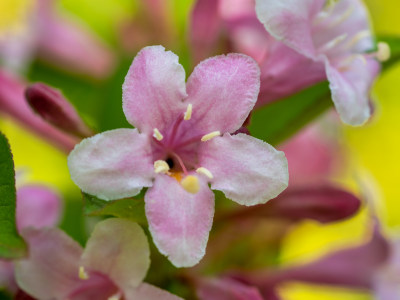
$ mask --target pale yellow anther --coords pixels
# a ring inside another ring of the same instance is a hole
[[[192,104],[188,104],[187,109],[184,115],[184,120],[190,120],[192,115]]]
[[[376,57],[380,62],[384,62],[388,60],[390,58],[391,54],[391,50],[388,44],[384,42],[380,42],[377,44],[378,50],[376,53]]]
[[[163,138],[163,136],[157,128],[154,128],[153,131],[153,137],[159,141],[161,141]]]
[[[212,132],[203,136],[201,139],[201,141],[205,142],[206,141],[211,140],[213,138],[221,135],[220,131],[215,131],[213,132]]]
[[[199,175],[200,174],[204,175],[210,179],[213,179],[213,176],[211,172],[207,169],[203,167],[199,167],[196,171]]]
[[[198,192],[200,188],[199,181],[197,177],[198,176],[191,175],[189,175],[184,178],[183,178],[181,182],[180,182],[182,187],[188,192],[194,194],[198,193]]]
[[[80,266],[79,269],[79,277],[81,280],[85,280],[89,279],[89,276],[87,272],[86,272],[84,267],[82,266]]]
[[[121,294],[119,293],[117,294],[116,294],[108,298],[108,300],[120,300],[121,298]]]
[[[160,160],[158,160],[154,162],[154,169],[155,173],[161,173],[166,174],[169,170],[170,169],[169,166],[166,161]]]

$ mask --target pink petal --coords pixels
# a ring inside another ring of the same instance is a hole
[[[53,227],[60,221],[62,206],[60,196],[50,189],[46,187],[37,185],[29,185],[27,186],[23,186],[17,190],[17,203],[16,214],[18,229],[20,232],[23,228],[30,227],[40,228],[45,227]]]
[[[123,290],[137,287],[143,280],[146,274],[150,264],[150,252],[147,238],[142,229],[139,225],[128,220],[112,218],[114,219],[108,219],[97,224],[91,236],[88,241],[82,257],[81,264],[90,270],[99,272],[107,276],[117,285]]]
[[[264,25],[268,32],[278,40],[284,40],[285,43],[300,53],[308,57],[313,58],[317,55],[316,50],[314,46],[312,34],[312,20],[315,14],[322,8],[326,0],[285,0],[281,1],[271,0],[256,0],[256,11],[258,18]]]
[[[197,286],[197,294],[200,300],[264,300],[257,288],[250,286],[244,284],[238,281],[228,278],[223,278],[219,279],[202,279],[198,281]]]
[[[211,181],[211,185],[212,189],[221,190],[230,199],[240,204],[249,206],[264,203],[275,197],[287,187],[288,183],[288,170],[287,161],[283,152],[278,151],[268,144],[253,137],[243,134],[239,134],[232,136],[226,133],[224,136],[215,138],[209,141],[205,142],[201,150],[199,160],[199,165],[211,171],[214,177]]]
[[[81,247],[72,239],[59,229],[51,228],[53,229],[26,229],[21,232],[29,247],[29,257],[16,262],[16,277],[18,285],[25,291],[34,297],[42,300],[65,299],[73,287],[78,284],[79,260],[82,253]]]
[[[193,105],[193,111],[192,116],[197,128],[205,134],[213,131],[228,132],[234,132],[239,129],[248,116],[256,101],[259,91],[260,79],[260,72],[257,63],[251,58],[245,55],[239,54],[230,54],[226,56],[217,56],[206,60],[197,65],[187,82],[188,98],[184,101]]]
[[[81,280],[75,285],[73,289],[69,294],[67,299],[80,300],[103,299],[108,299],[117,294],[118,294],[119,290],[117,286],[106,276],[99,273],[89,272],[89,270],[85,270],[85,272],[88,272],[89,277],[89,279]]]
[[[25,96],[32,109],[46,121],[65,132],[73,134],[79,137],[87,137],[93,134],[80,117],[70,102],[64,97],[60,91],[52,88],[42,83],[35,83],[27,88],[25,91]]]
[[[111,200],[134,196],[139,193],[142,188],[151,186],[154,171],[149,140],[148,136],[143,134],[139,134],[137,129],[116,129],[99,134],[84,140],[70,153],[68,160],[68,164],[72,180],[85,192],[106,200]]]
[[[14,293],[16,292],[18,288],[15,281],[14,271],[14,267],[13,263],[8,261],[0,260],[0,290],[5,290],[8,292]]]
[[[77,142],[77,140],[54,128],[35,114],[26,102],[24,96],[25,84],[20,80],[4,71],[0,70],[0,112],[9,115],[28,129],[46,139],[63,150],[69,152]]]
[[[200,191],[196,194],[191,194],[185,191],[175,179],[167,175],[158,175],[153,186],[148,190],[145,196],[145,200],[146,204],[145,208],[150,230],[154,241],[160,252],[167,256],[172,263],[177,267],[190,267],[198,263],[204,255],[209,233],[211,229],[214,210],[214,196],[208,187],[206,182],[200,179]]]
[[[367,121],[370,116],[369,95],[369,90],[375,77],[379,70],[379,63],[372,59],[367,59],[357,58],[352,61],[350,65],[346,66],[344,70],[340,70],[327,61],[325,63],[327,76],[330,83],[330,87],[332,95],[332,99],[339,114],[343,122],[352,125],[361,125]]]
[[[197,0],[194,6],[191,17],[191,23],[190,36],[192,51],[194,55],[194,61],[197,63],[210,55],[215,50],[220,32],[221,26],[221,20],[218,11],[219,0]]]
[[[164,47],[160,46],[150,46],[142,49],[134,59],[123,84],[123,109],[128,121],[142,132],[150,133],[155,128],[161,130],[173,122],[178,115],[184,113],[187,107],[181,101],[186,97],[185,76],[185,71],[178,61],[178,56],[169,51],[165,51]]]
[[[183,299],[168,292],[158,288],[152,285],[144,283],[141,283],[138,288],[127,291],[125,291],[125,298],[123,299],[130,300],[180,300],[184,300]]]
[[[57,65],[61,65],[65,68],[78,73],[84,73],[97,78],[103,78],[110,75],[115,65],[115,57],[110,48],[90,31],[79,23],[56,14],[53,1],[40,1],[39,20],[39,29],[40,35],[38,40],[39,46],[39,55],[45,60],[54,62]]]

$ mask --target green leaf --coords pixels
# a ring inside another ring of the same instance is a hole
[[[25,255],[27,250],[25,242],[18,234],[16,226],[16,198],[15,175],[13,159],[9,144],[5,136],[0,133],[0,257],[6,259],[12,259],[19,258]]]
[[[89,216],[111,216],[115,217],[128,219],[138,223],[145,224],[147,223],[144,206],[144,200],[142,199],[129,198],[111,201],[106,201],[85,193],[82,193],[84,202],[84,213]]]
[[[330,96],[330,90],[327,82],[323,82],[285,99],[274,102],[264,107],[253,112],[249,129],[252,135],[274,145],[278,144],[291,136],[324,112],[328,110],[333,105]]]
[[[384,71],[400,61],[400,36],[381,36],[376,40],[387,43],[389,46],[391,51],[391,55],[390,59],[382,64],[383,68]]]

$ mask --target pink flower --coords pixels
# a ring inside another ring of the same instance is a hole
[[[55,12],[54,1],[50,0],[40,0],[29,8],[31,10],[27,15],[23,29],[16,32],[11,31],[3,34],[0,38],[0,57],[3,61],[4,66],[8,69],[17,72],[24,72],[31,61],[36,54],[40,55],[44,60],[49,61],[74,72],[87,74],[97,78],[103,78],[110,74],[115,63],[115,57],[109,48],[103,42],[87,29],[79,24]]]
[[[360,0],[327,1],[323,0],[285,0],[281,1],[267,0],[256,0],[256,10],[258,18],[272,36],[306,58],[315,62],[315,66],[325,67],[326,76],[329,82],[333,100],[336,108],[343,122],[352,125],[361,125],[370,117],[369,96],[369,90],[374,79],[379,71],[379,64],[375,57],[381,58],[382,53],[372,54],[366,53],[375,47],[369,22],[367,10]],[[309,72],[305,68],[304,73]],[[382,47],[378,50],[384,51]]]
[[[23,230],[22,234],[29,246],[29,257],[16,262],[16,276],[18,284],[24,291],[36,298],[44,300],[54,299],[58,300],[71,299],[83,300],[96,299],[121,299],[132,300],[136,299],[151,300],[157,299],[176,300],[180,298],[153,286],[142,282],[150,265],[150,253],[147,239],[143,231],[137,224],[127,220],[119,219],[108,219],[97,224],[84,249],[62,231],[56,228],[40,229],[29,229]]]
[[[195,265],[204,255],[214,212],[214,195],[208,187],[224,192],[227,197],[240,204],[253,205],[267,202],[285,189],[288,183],[287,162],[284,154],[265,143],[245,134],[230,135],[240,128],[256,101],[259,88],[259,70],[256,63],[245,55],[233,54],[211,58],[200,63],[195,69],[185,85],[185,73],[176,55],[160,46],[144,47],[134,60],[123,85],[123,109],[128,120],[137,129],[120,129],[106,132],[84,140],[71,152],[68,161],[71,177],[83,191],[106,200],[118,199],[136,195],[144,187],[149,187],[145,197],[145,207],[150,229],[155,243],[161,252],[169,257],[170,261],[178,267]]]
[[[16,210],[16,217],[17,227],[19,231],[29,227],[34,228],[40,228],[56,226],[60,219],[61,213],[61,204],[60,197],[53,191],[44,186],[36,185],[25,185],[17,189]],[[4,289],[11,293],[16,293],[18,288],[18,287],[15,281],[14,267],[13,262],[2,260],[0,260],[0,289]]]

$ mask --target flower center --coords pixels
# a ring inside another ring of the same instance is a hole
[[[199,190],[200,186],[198,177],[192,173],[194,171],[210,180],[213,178],[212,173],[203,167],[197,165],[197,154],[199,143],[206,142],[220,135],[219,130],[204,134],[193,134],[192,128],[188,125],[188,121],[192,119],[193,109],[192,104],[188,104],[186,111],[175,121],[169,129],[162,132],[157,128],[153,128],[153,139],[155,147],[156,158],[158,158],[154,163],[154,170],[157,174],[162,173],[170,176],[177,180],[186,191],[195,195]]]

